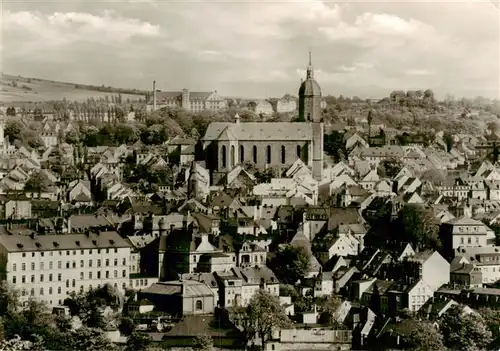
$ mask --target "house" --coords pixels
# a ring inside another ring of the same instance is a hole
[[[31,200],[23,194],[11,194],[7,195],[0,195],[0,219],[25,219],[32,218],[32,207]]]
[[[422,279],[434,291],[443,285],[449,283],[450,279],[450,263],[445,259],[436,251],[426,250],[415,253],[415,255],[406,257],[404,264],[404,271],[407,275],[415,278],[416,279]]]
[[[479,221],[466,216],[452,219],[449,221],[441,224],[440,231],[440,235],[443,245],[443,252],[450,257],[453,255],[453,250],[454,250],[460,247],[476,247],[493,246],[495,241],[495,235],[492,230],[483,223]]]
[[[175,281],[158,282],[146,288],[139,292],[140,298],[146,298],[154,304],[156,310],[163,311],[179,317],[190,315],[209,314],[213,314],[216,306],[216,297],[211,289],[204,283],[192,280],[179,280]]]

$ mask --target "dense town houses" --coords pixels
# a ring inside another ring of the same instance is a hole
[[[492,135],[476,136],[463,133],[446,136],[443,131],[433,131],[425,143],[422,136],[373,121],[371,117],[348,124],[324,122],[325,102],[310,61],[296,99],[290,95],[274,101],[231,100],[232,108],[240,108],[231,120],[208,122],[202,133],[171,135],[163,145],[151,146],[138,141],[111,146],[64,142],[70,134],[81,128],[76,121],[107,120],[116,110],[111,108],[96,116],[78,113],[64,121],[48,114],[38,123],[41,145],[37,148],[12,143],[4,136],[6,115],[0,125],[0,258],[3,280],[19,292],[20,303],[28,309],[33,298],[52,308],[71,315],[75,296],[111,288],[125,298],[120,312],[160,345],[190,347],[197,336],[208,334],[220,348],[259,345],[266,350],[374,349],[379,344],[389,348],[410,348],[413,333],[407,324],[439,325],[449,313],[479,314],[486,309],[496,310],[499,305],[500,257],[500,163],[490,155],[496,149]],[[226,109],[229,102],[214,92],[161,92],[154,89],[151,112],[173,107],[195,112]],[[264,304],[279,322],[262,335],[246,335],[252,310]],[[249,121],[242,118],[249,110],[263,115],[276,113],[274,106],[299,116],[295,122]],[[114,343],[124,343],[129,335],[112,335]],[[499,335],[494,333],[487,338],[490,342]]]

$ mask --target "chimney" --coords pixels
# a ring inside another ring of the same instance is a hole
[[[67,219],[67,232],[69,235],[72,231],[71,224],[71,220],[69,216]]]
[[[240,117],[238,113],[237,112],[234,118],[235,118],[235,123],[238,124],[240,123]]]
[[[157,82],[153,81],[153,111],[156,111],[156,83]]]

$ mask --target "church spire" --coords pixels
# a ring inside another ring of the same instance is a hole
[[[313,79],[314,75],[314,73],[312,63],[312,57],[310,49],[309,51],[309,63],[307,69],[307,79]]]

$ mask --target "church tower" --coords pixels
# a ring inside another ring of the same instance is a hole
[[[299,120],[312,124],[312,171],[314,179],[322,181],[323,159],[324,127],[321,115],[321,90],[319,85],[314,79],[314,72],[311,60],[311,52],[309,52],[309,63],[307,70],[306,80],[302,82],[299,91]]]

